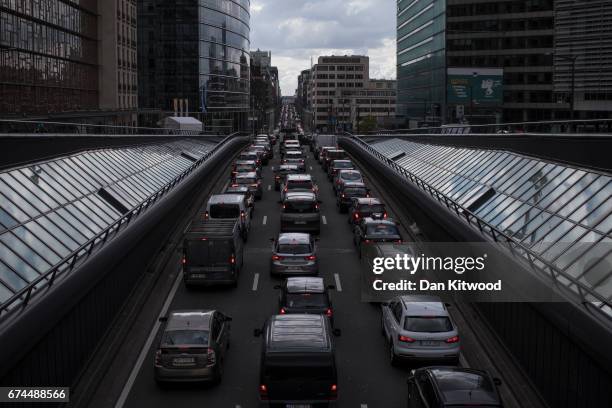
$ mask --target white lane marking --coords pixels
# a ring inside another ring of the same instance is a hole
[[[130,392],[154,339],[161,325],[160,321],[157,319],[142,349],[126,383],[115,405],[115,408],[122,408]],[[182,272],[179,272],[177,276],[170,292],[160,312],[160,316],[166,316],[170,305],[174,298],[182,278]]]
[[[257,291],[258,284],[259,278],[259,273],[255,273],[254,278],[252,289],[253,291]]]
[[[267,221],[267,216],[264,216],[263,219],[262,224],[265,225],[266,225]]]
[[[268,185],[267,190],[270,191],[271,191],[271,185]]]
[[[322,216],[322,221],[325,226],[327,224],[327,220],[325,215]]]
[[[312,172],[313,169],[312,165],[311,167],[310,165],[309,168]]]
[[[340,274],[336,273],[335,272],[334,277],[336,285],[336,290],[339,292],[343,291],[342,290],[342,288],[339,275]]]
[[[360,408],[368,408],[368,405],[364,403],[362,403],[361,405],[360,403]]]

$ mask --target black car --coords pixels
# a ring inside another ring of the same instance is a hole
[[[493,407],[504,407],[496,386],[501,384],[501,380],[492,378],[487,372],[474,369],[458,367],[437,366],[435,367],[424,367],[411,371],[408,381],[408,408],[417,408],[428,407],[433,408],[474,406]]]
[[[336,204],[338,208],[341,213],[345,213],[352,202],[352,198],[366,198],[370,196],[369,190],[363,182],[346,182],[344,185],[343,191],[337,194],[337,200]]]
[[[281,184],[284,184],[286,176],[289,174],[297,174],[301,172],[298,166],[294,164],[282,164],[274,169],[275,190],[279,192]]]
[[[377,220],[367,217],[369,218],[364,218],[354,226],[353,242],[357,247],[359,256],[361,256],[362,249],[362,245],[366,245],[371,243],[388,242],[402,243],[402,236],[396,223],[392,219],[381,220]]]
[[[333,309],[331,299],[329,293],[329,289],[335,289],[334,285],[325,286],[323,278],[319,277],[292,277],[287,279],[280,285],[275,286],[276,289],[280,289],[279,300],[279,314],[291,314],[295,313],[316,314],[320,314],[328,316],[333,326]]]

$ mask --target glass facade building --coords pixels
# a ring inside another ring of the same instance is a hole
[[[0,0],[0,116],[10,116],[45,115],[56,112],[96,110],[98,106],[97,8],[97,0],[64,1],[60,0]]]
[[[139,67],[139,105],[143,108],[160,109],[169,113],[175,109],[174,99],[186,99],[188,104],[186,110],[193,116],[201,118],[207,130],[225,133],[245,127],[249,108],[250,68],[249,47],[250,20],[248,0],[143,0],[138,3],[139,31],[138,51]]]
[[[426,117],[436,117],[444,110],[446,86],[446,57],[445,50],[446,0],[400,0],[397,5],[397,93],[398,115],[408,118],[417,118],[424,121]]]

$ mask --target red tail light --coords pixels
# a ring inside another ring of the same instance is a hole
[[[238,187],[240,185],[236,183],[234,183],[230,186],[234,187]]]
[[[272,255],[272,260],[275,261],[279,261],[283,259],[283,257],[278,255]]]
[[[360,215],[359,213],[355,213],[354,216],[355,219],[359,219]]]
[[[160,366],[162,365],[161,358],[161,350],[157,350],[155,356],[155,366]]]
[[[342,193],[341,196],[343,198],[345,198],[345,193]]]
[[[266,385],[264,384],[260,384],[259,388],[260,398],[263,399],[268,399],[268,390]]]
[[[245,212],[243,211],[240,212],[240,217],[244,219],[245,217]]]
[[[229,261],[231,265],[235,264],[236,260],[235,256],[233,253],[230,257]]]
[[[284,189],[284,192],[287,192],[288,190],[288,189],[286,186]]]
[[[184,256],[182,259],[182,264],[185,265],[186,263],[186,259]]]
[[[216,354],[213,348],[208,348],[207,353],[207,366],[213,366],[216,362]]]
[[[330,391],[329,398],[331,399],[335,399],[337,398],[337,394],[338,388],[336,384],[332,384],[330,387]]]
[[[368,239],[365,239],[364,242],[366,244],[368,244],[372,242]]]
[[[453,343],[458,343],[459,341],[459,337],[457,336],[453,336],[453,337],[446,339],[445,342],[450,344]]]
[[[281,308],[280,310],[280,314],[286,314],[286,310],[285,308]]]
[[[278,179],[276,180],[280,179],[280,176],[275,176],[275,179]]]
[[[326,311],[326,315],[329,317],[332,317],[333,316],[333,312],[331,308],[328,308]]]
[[[315,261],[316,259],[316,255],[310,255],[308,256],[304,256],[305,260],[311,261]]]
[[[207,210],[204,214],[204,219],[207,220],[209,219],[209,214]]]
[[[252,187],[258,187],[260,183],[259,182],[255,184],[251,184]]]
[[[412,338],[407,336],[399,335],[398,338],[399,341],[407,343],[411,343],[415,342],[415,339]]]
[[[386,211],[383,213],[383,218],[386,219],[388,218],[388,215]]]

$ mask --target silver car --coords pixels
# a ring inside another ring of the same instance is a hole
[[[170,382],[221,382],[224,362],[230,339],[230,326],[231,318],[218,311],[212,310],[182,310],[171,312],[167,317],[163,317],[159,320],[166,323],[155,355],[154,368],[155,381],[159,384]]]
[[[257,200],[261,199],[263,195],[263,189],[261,181],[256,172],[250,172],[248,173],[237,173],[232,184],[234,186],[247,186]]]
[[[318,196],[318,187],[315,182],[314,178],[309,174],[288,174],[285,178],[285,180],[281,187],[280,195],[280,199],[283,201],[287,193],[294,192],[311,192]]]
[[[421,295],[399,296],[381,306],[382,331],[388,342],[390,361],[392,365],[396,365],[400,360],[415,361],[431,361],[447,363],[454,365],[458,364],[460,349],[460,342],[456,324],[452,320],[444,303],[437,296]]]
[[[360,171],[356,170],[339,170],[334,177],[332,187],[336,194],[341,193],[343,189],[346,182],[364,182],[363,176]]]
[[[284,199],[280,216],[281,232],[311,232],[316,234],[320,233],[321,218],[318,201],[315,194],[311,192],[287,192]]]
[[[272,254],[270,262],[270,271],[272,275],[317,275],[319,271],[316,253],[316,243],[314,237],[307,233],[281,233],[277,239],[271,239],[272,243]]]

